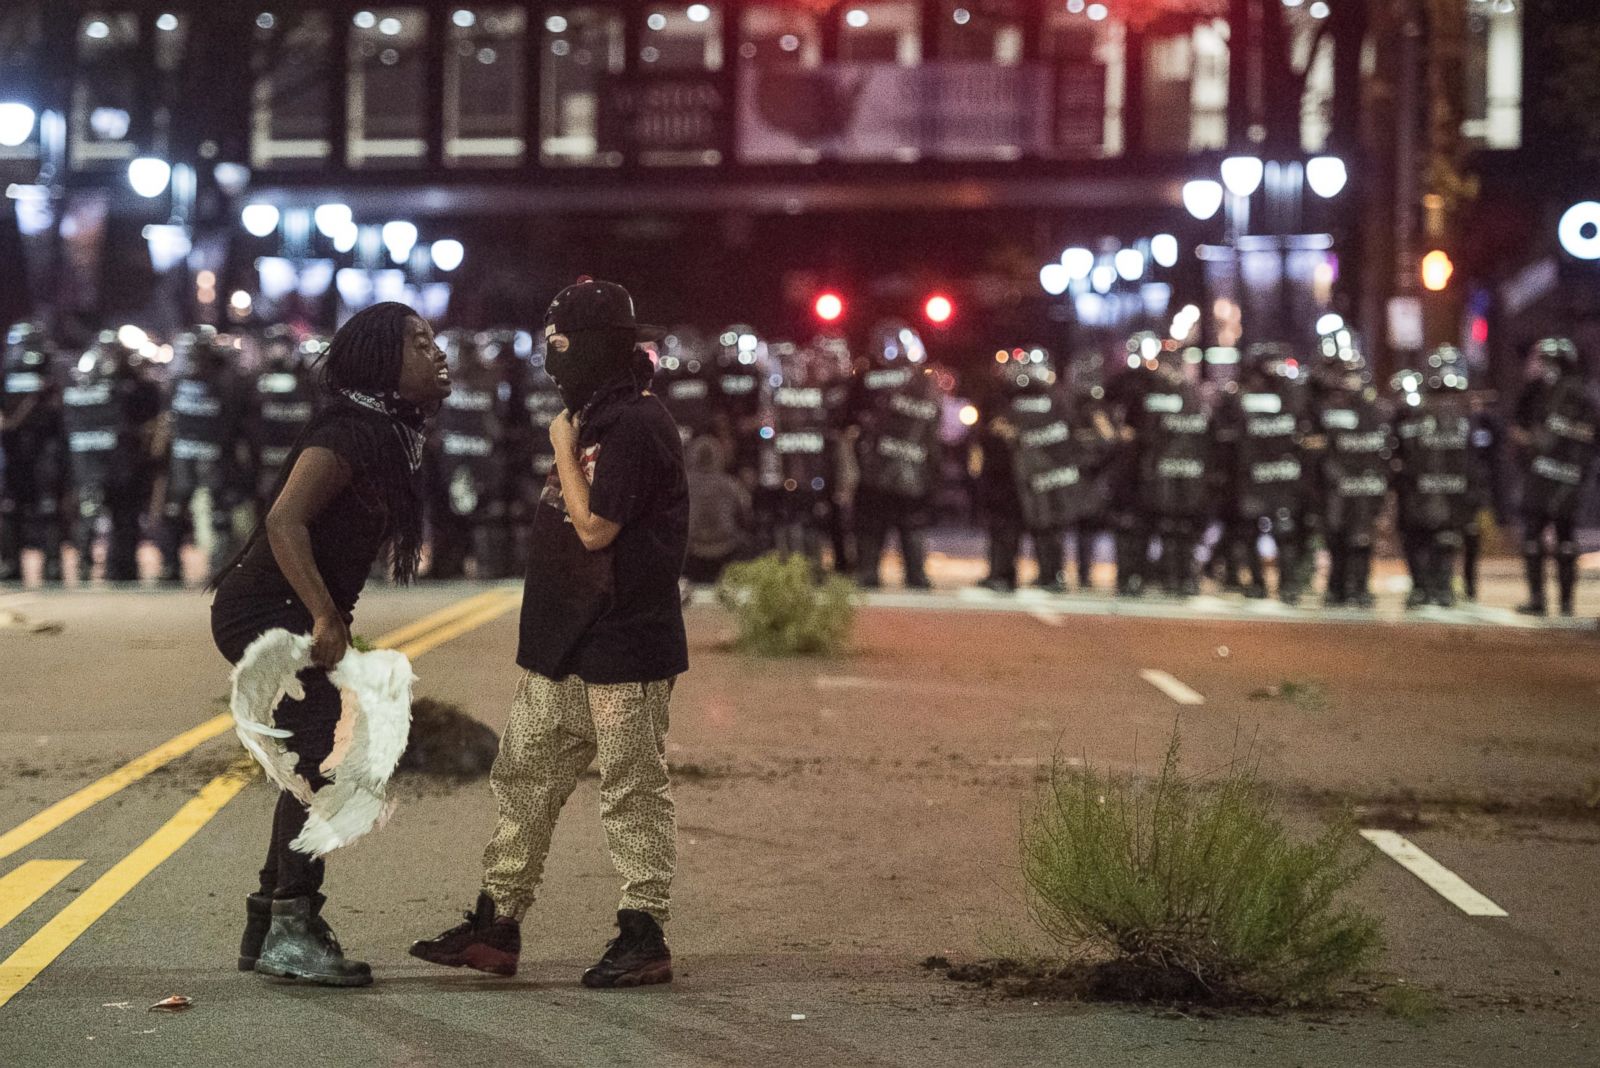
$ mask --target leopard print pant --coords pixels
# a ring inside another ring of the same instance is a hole
[[[607,685],[590,685],[573,675],[557,680],[524,671],[491,774],[491,786],[499,807],[496,829],[484,855],[484,889],[495,902],[497,914],[520,919],[536,898],[557,817],[580,776],[598,756],[600,771],[601,816],[614,865],[625,882],[619,908],[645,911],[664,925],[668,919],[670,887],[676,863],[675,812],[664,753],[673,680]]]

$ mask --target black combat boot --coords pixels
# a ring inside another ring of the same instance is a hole
[[[1529,600],[1515,609],[1520,614],[1535,616],[1544,616],[1547,612],[1547,606],[1545,586],[1545,559],[1543,553],[1529,553],[1524,555],[1525,574],[1529,590]]]
[[[267,933],[271,925],[272,899],[269,894],[255,893],[247,896],[247,920],[241,940],[237,967],[241,971],[253,971]]]
[[[1575,613],[1575,597],[1578,578],[1578,559],[1575,552],[1558,552],[1556,560],[1560,609],[1561,615],[1570,619]]]
[[[320,896],[273,900],[271,907],[271,924],[254,967],[257,973],[274,977],[294,979],[319,985],[346,987],[360,987],[372,984],[371,969],[366,963],[346,959],[336,937],[320,914]]]
[[[514,976],[517,971],[521,948],[520,925],[517,920],[497,915],[495,903],[487,893],[480,892],[474,910],[465,913],[465,922],[450,929],[433,939],[414,942],[409,950],[411,955],[428,962],[450,967],[469,967],[479,971],[502,976]]]
[[[655,919],[647,913],[637,910],[623,909],[616,914],[620,935],[611,940],[600,961],[584,973],[581,980],[584,986],[592,988],[632,987],[670,982],[672,978],[672,958],[661,928]]]

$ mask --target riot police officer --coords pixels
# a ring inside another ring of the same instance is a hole
[[[1116,413],[1105,388],[1105,361],[1103,353],[1090,351],[1078,354],[1069,366],[1070,394],[1068,401],[1068,423],[1071,431],[1075,458],[1081,478],[1075,500],[1076,519],[1072,524],[1078,586],[1080,590],[1091,590],[1096,541],[1111,526],[1107,511],[1110,468],[1117,442]]]
[[[673,416],[685,443],[693,438],[715,432],[714,392],[717,388],[717,360],[703,338],[692,327],[677,327],[665,337],[659,349],[659,362],[653,389]]]
[[[468,556],[475,558],[481,578],[503,578],[513,573],[514,562],[508,455],[513,422],[520,424],[522,413],[514,410],[511,384],[503,382],[501,373],[491,360],[499,351],[487,358],[477,338],[463,330],[447,331],[439,339],[449,365],[453,387],[436,416],[427,454],[429,523],[432,537],[432,558],[428,576],[436,580],[462,578]]]
[[[928,371],[898,354],[892,360],[879,349],[877,359],[854,381],[848,406],[854,461],[859,474],[853,505],[854,511],[857,582],[867,589],[881,585],[879,567],[889,532],[898,533],[908,589],[930,589],[925,567],[924,531],[930,523],[940,470],[940,397]]]
[[[251,421],[249,387],[234,366],[237,350],[223,341],[213,327],[203,326],[179,335],[173,344],[176,373],[168,400],[170,447],[160,511],[159,546],[162,558],[160,580],[169,583],[181,582],[180,549],[190,532],[209,555],[210,571],[232,554],[234,509],[251,501],[256,486],[250,467],[248,432]]]
[[[1300,570],[1307,545],[1307,518],[1310,500],[1301,451],[1307,425],[1298,361],[1282,346],[1257,345],[1246,352],[1244,374],[1236,389],[1230,389],[1219,403],[1214,425],[1219,474],[1227,507],[1223,545],[1246,565],[1251,579],[1245,595],[1258,598],[1267,596],[1263,559],[1259,550],[1260,535],[1271,535],[1277,549],[1279,598],[1288,604],[1297,604],[1301,590]]]
[[[1327,337],[1312,383],[1314,433],[1311,447],[1316,465],[1312,481],[1316,488],[1319,520],[1329,556],[1329,571],[1324,603],[1333,607],[1371,608],[1370,575],[1376,528],[1387,499],[1394,445],[1390,417],[1367,379],[1365,362],[1353,346],[1344,346]]]
[[[318,337],[298,340],[289,326],[273,326],[262,338],[262,361],[255,383],[253,440],[255,455],[255,499],[258,511],[263,512],[272,499],[274,489],[295,443],[313,416],[318,393],[313,380],[313,365],[326,352],[326,342]]]
[[[86,355],[71,383],[63,392],[63,416],[67,432],[76,512],[75,540],[80,581],[87,581],[91,571],[93,546],[101,519],[109,520],[110,534],[105,576],[109,581],[136,581],[142,518],[150,504],[159,458],[157,439],[162,408],[160,387],[147,375],[140,354],[121,342],[116,332],[105,331]]]
[[[1187,596],[1198,593],[1195,552],[1209,508],[1210,417],[1200,393],[1187,379],[1180,354],[1150,334],[1130,340],[1130,352],[1156,367],[1142,385],[1129,416],[1137,492],[1137,512],[1119,520],[1119,593],[1134,595],[1142,592],[1147,565],[1146,556],[1152,535],[1159,540],[1161,555],[1158,573],[1164,593]],[[1125,558],[1128,563],[1128,583],[1123,581]]]
[[[1578,573],[1576,522],[1582,494],[1600,451],[1600,412],[1587,381],[1581,355],[1569,338],[1546,338],[1533,346],[1540,373],[1520,395],[1515,414],[1515,433],[1523,464],[1522,514],[1524,559],[1530,599],[1517,610],[1525,614],[1542,615],[1547,611],[1545,584],[1547,531],[1554,536],[1560,611],[1565,616],[1573,615]]]
[[[62,580],[60,506],[66,487],[68,461],[61,407],[61,389],[53,350],[40,325],[23,321],[10,328],[0,360],[0,582],[21,579],[21,552],[30,543],[45,553],[44,578],[48,583]]]
[[[1469,381],[1458,349],[1444,345],[1429,355],[1426,371],[1401,371],[1391,383],[1399,397],[1395,428],[1397,443],[1397,478],[1401,535],[1413,583],[1406,607],[1455,605],[1453,582],[1456,556],[1463,544],[1463,531],[1472,516],[1473,471],[1470,411],[1464,394]]]
[[[779,355],[778,370],[764,391],[763,404],[766,416],[760,434],[762,445],[759,456],[757,501],[774,548],[782,554],[800,553],[820,569],[822,557],[822,534],[826,527],[830,483],[829,454],[828,367],[825,359],[810,348],[788,346]]]

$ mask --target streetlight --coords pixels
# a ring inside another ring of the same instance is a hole
[[[247,232],[255,237],[262,238],[266,237],[275,231],[280,221],[280,210],[272,204],[254,203],[245,206],[241,212],[241,222]]]
[[[1176,265],[1179,257],[1179,245],[1176,237],[1165,232],[1154,236],[1150,242],[1151,257],[1162,267],[1170,268]]]
[[[844,302],[838,294],[830,291],[819,294],[814,303],[814,311],[818,319],[826,323],[832,323],[838,321],[844,313]]]
[[[1127,281],[1136,281],[1143,275],[1146,263],[1145,256],[1138,249],[1126,248],[1118,251],[1114,256],[1113,261],[1117,274]]]
[[[1307,182],[1317,195],[1326,199],[1330,199],[1338,195],[1346,186],[1348,179],[1348,170],[1343,160],[1337,157],[1327,156],[1317,156],[1307,161],[1305,168]]]
[[[460,241],[453,239],[442,239],[433,242],[430,248],[430,256],[433,264],[438,270],[448,273],[458,268],[464,260],[464,247]]]
[[[166,161],[153,157],[141,157],[130,161],[128,168],[128,179],[131,186],[136,193],[145,198],[154,198],[159,196],[166,190],[172,175],[172,168]]]
[[[1070,280],[1080,280],[1088,277],[1094,268],[1095,262],[1095,257],[1093,252],[1086,248],[1078,247],[1072,247],[1063,251],[1059,262],[1066,270]]]
[[[1558,226],[1558,238],[1562,247],[1569,255],[1582,260],[1600,260],[1600,204],[1591,200],[1574,204],[1563,213]]]
[[[1194,218],[1203,221],[1211,219],[1222,206],[1224,191],[1222,185],[1215,180],[1199,179],[1187,182],[1183,187],[1182,196],[1185,207]]]
[[[1252,195],[1260,187],[1264,173],[1264,163],[1260,158],[1248,156],[1238,156],[1225,159],[1221,165],[1222,180],[1228,191],[1237,197],[1246,198]]]
[[[415,224],[405,221],[391,221],[383,225],[381,233],[382,241],[395,264],[405,264],[417,242],[418,232]]]
[[[25,104],[13,102],[0,103],[0,146],[11,148],[17,147],[24,143],[31,134],[36,120],[35,111]]]
[[[322,204],[314,209],[313,220],[317,229],[325,237],[333,241],[353,222],[353,213],[349,207],[341,203]]]
[[[1061,263],[1048,263],[1041,268],[1039,278],[1042,289],[1051,296],[1059,296],[1067,290],[1072,279],[1069,269]]]

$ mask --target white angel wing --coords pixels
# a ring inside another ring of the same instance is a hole
[[[296,675],[309,664],[310,638],[280,628],[266,631],[248,646],[231,674],[232,691],[230,702],[236,733],[245,748],[261,766],[270,779],[305,803],[311,802],[312,791],[309,782],[295,771],[296,757],[284,743],[291,733],[273,726],[273,714],[285,696],[297,700],[304,698],[304,690]]]

